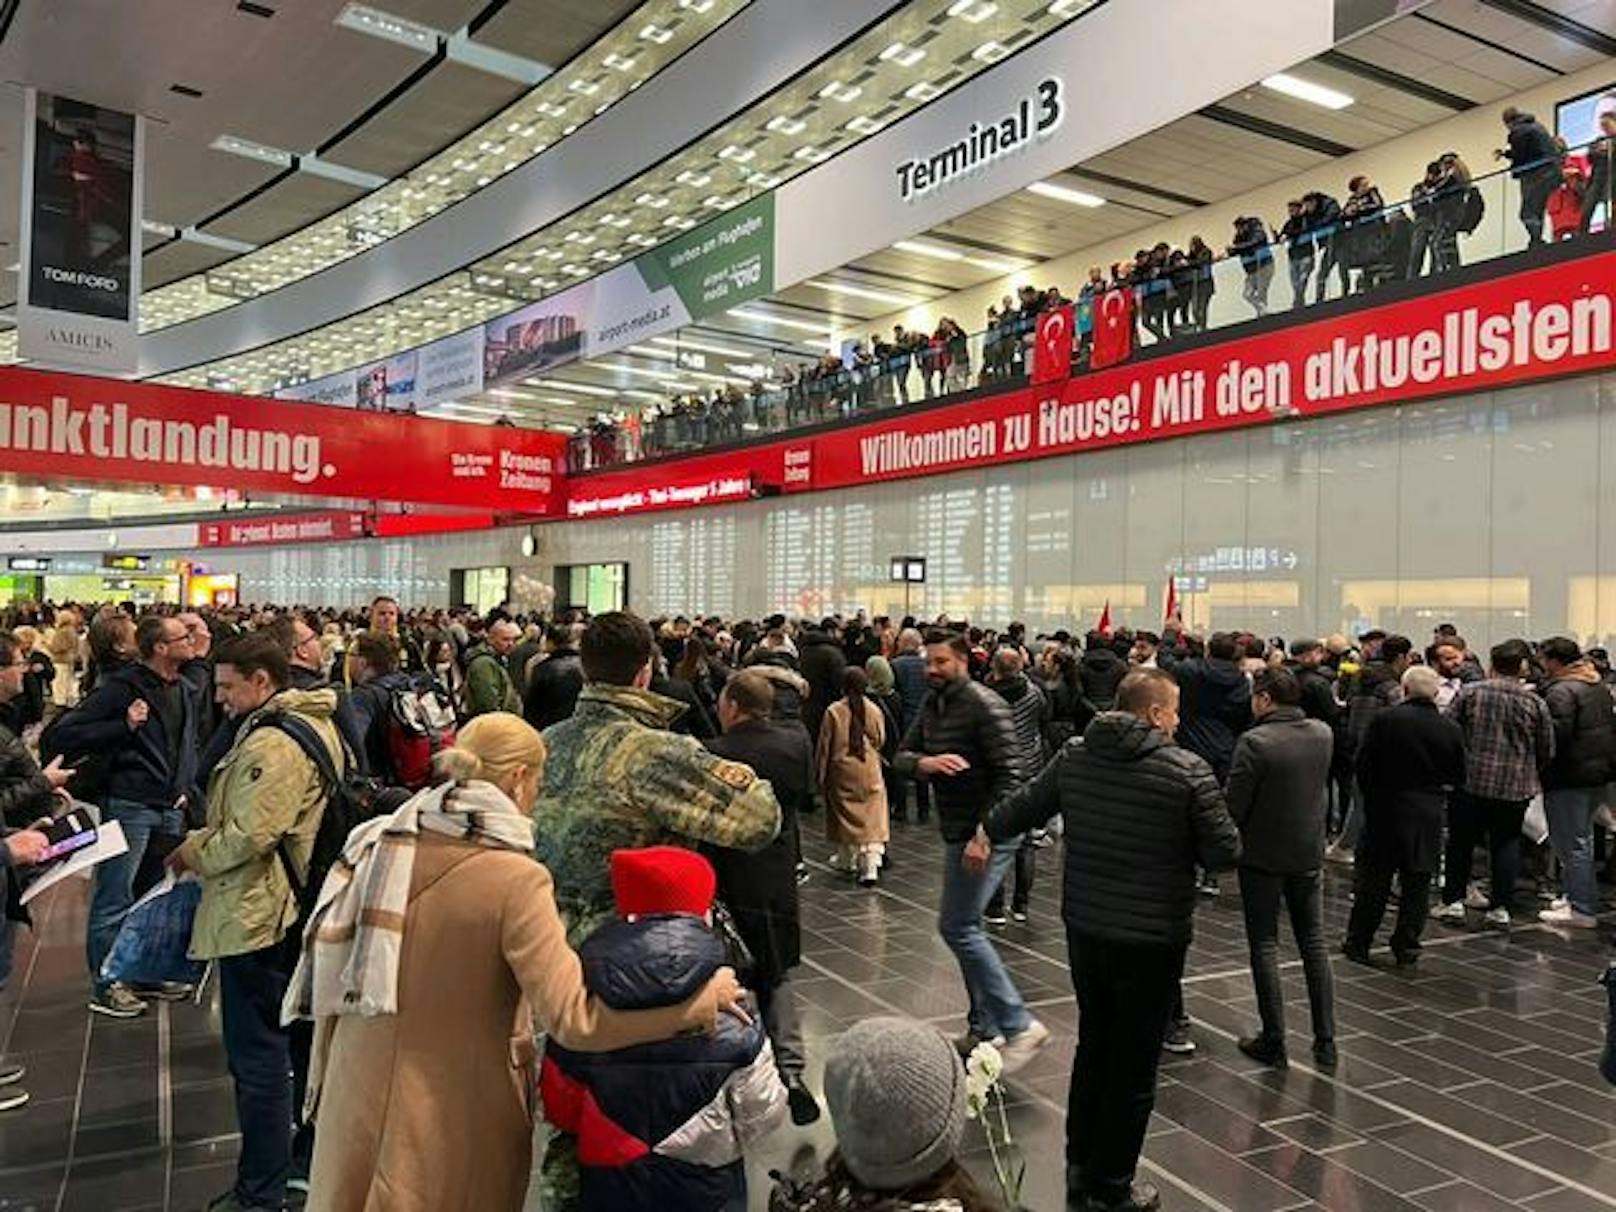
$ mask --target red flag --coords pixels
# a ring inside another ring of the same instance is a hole
[[[1094,309],[1092,345],[1090,359],[1090,369],[1100,369],[1122,362],[1131,355],[1134,335],[1134,302],[1132,288],[1119,287],[1106,291],[1098,300]]]
[[[1176,593],[1176,577],[1169,575],[1167,584],[1166,601],[1164,612],[1164,624],[1182,623],[1182,616]]]
[[[1103,637],[1109,638],[1112,633],[1112,625],[1109,606],[1109,601],[1107,598],[1096,628],[1097,632]]]
[[[1041,312],[1038,321],[1031,379],[1034,385],[1062,380],[1070,377],[1074,323],[1074,308],[1069,305]]]

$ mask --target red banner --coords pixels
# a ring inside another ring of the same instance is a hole
[[[1031,378],[1034,384],[1043,384],[1061,381],[1070,377],[1072,361],[1074,333],[1074,307],[1069,305],[1039,313]]]
[[[565,438],[557,433],[501,426],[484,426],[15,368],[0,368],[0,471],[92,481],[198,485],[278,494],[426,503],[536,512],[561,511]]]
[[[571,516],[580,518],[739,500],[743,481],[756,492],[825,490],[1042,458],[1119,445],[1334,413],[1382,404],[1484,390],[1616,366],[1616,253],[1603,253],[1431,294],[1078,376],[1067,381],[934,408],[895,410],[865,423],[785,441],[582,477],[570,483]],[[701,492],[701,485],[736,485],[736,492]]]
[[[199,524],[197,543],[203,547],[229,547],[334,541],[364,538],[367,534],[367,515],[362,511],[327,511],[305,514],[229,519]]]
[[[1134,317],[1135,302],[1132,290],[1123,286],[1106,291],[1094,301],[1092,311],[1092,338],[1090,365],[1094,370],[1100,370],[1125,361],[1132,352],[1135,332]]]

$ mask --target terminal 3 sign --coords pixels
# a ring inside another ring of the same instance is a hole
[[[986,122],[972,121],[962,137],[927,157],[906,159],[896,167],[901,199],[911,201],[1054,133],[1064,118],[1063,81],[1053,75],[1039,81],[1031,96],[1022,99],[1013,112]]]

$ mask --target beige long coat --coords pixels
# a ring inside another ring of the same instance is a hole
[[[567,946],[548,871],[527,854],[483,848],[463,839],[421,834],[401,947],[397,1016],[324,1019],[316,1028],[333,1032],[317,1116],[309,1212],[520,1212],[532,1167],[532,1043],[529,1016],[567,1047],[598,1052],[661,1039],[715,1022],[714,998],[708,993],[686,1005],[639,1013],[611,1012],[585,993],[578,956]]]
[[[885,719],[878,705],[865,698],[864,759],[853,758],[847,751],[852,714],[845,697],[828,707],[821,727],[817,755],[817,769],[826,804],[826,838],[832,843],[847,845],[889,841],[889,809],[879,753],[885,740]]]

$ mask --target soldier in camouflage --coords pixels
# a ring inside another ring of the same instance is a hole
[[[572,717],[543,731],[547,753],[543,790],[535,808],[536,855],[554,878],[556,900],[575,947],[615,914],[608,862],[613,850],[664,844],[706,844],[753,851],[772,843],[780,827],[780,809],[770,785],[745,765],[715,756],[694,739],[666,731],[686,705],[647,691],[655,642],[645,622],[630,614],[614,611],[592,620],[581,641],[581,660],[586,681]],[[573,1138],[555,1134],[546,1149],[542,1183],[546,1212],[577,1208],[577,1166]]]

